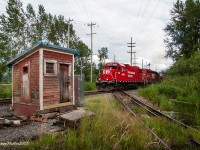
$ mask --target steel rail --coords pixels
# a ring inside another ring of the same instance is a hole
[[[98,90],[94,91],[85,91],[85,96],[94,95],[108,93],[112,93],[114,91],[105,91]]]
[[[117,97],[117,96],[114,92],[114,97],[118,100],[128,109],[130,113],[138,119],[145,127],[150,133],[156,137],[159,141],[166,149],[171,150],[171,149],[158,135],[150,128],[143,122],[145,121],[142,121],[138,115],[131,110],[128,106],[121,98]]]
[[[140,105],[150,112],[152,112],[153,116],[155,113],[155,116],[161,116],[169,120],[177,123],[186,128],[188,128],[200,134],[200,133],[197,129],[193,128],[190,126],[185,124],[180,121],[173,118],[165,114],[150,106],[142,101],[139,100],[135,98],[129,94],[123,91],[122,91],[123,93],[130,97],[132,101],[139,105]]]
[[[4,98],[6,99],[0,99],[0,105],[7,104],[11,104],[12,103],[12,99],[8,98]]]
[[[181,125],[183,127],[187,129],[191,129],[191,130],[195,131],[195,132],[200,134],[200,132],[196,129],[192,127],[181,122],[180,121],[168,116],[168,115],[165,114],[150,106],[142,101],[141,101],[137,99],[131,95],[123,91],[120,91],[124,94],[129,97],[130,97],[130,98],[133,102],[137,104],[149,112],[153,115],[157,117],[163,117],[171,121]],[[200,142],[195,139],[192,137],[190,140],[197,145],[200,146]]]

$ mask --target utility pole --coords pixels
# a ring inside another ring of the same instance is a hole
[[[143,58],[142,60],[142,70],[143,68]]]
[[[115,61],[115,53],[114,55],[114,63]]]
[[[135,54],[136,52],[133,52],[132,49],[134,46],[135,48],[134,44],[137,44],[132,42],[132,36],[131,39],[131,43],[127,43],[127,44],[131,44],[126,47],[131,47],[131,51],[126,53],[131,53],[131,59],[130,64],[132,67],[132,54],[134,53],[134,64],[136,64],[136,59]]]
[[[92,29],[94,28],[92,27],[96,25],[96,23],[91,23],[93,22],[89,23],[88,24],[88,25],[91,29],[91,33],[86,35],[91,35],[91,60],[90,73],[90,82],[92,82],[92,77],[93,63],[93,34],[97,34],[92,32],[94,31]]]
[[[134,61],[134,65],[136,65],[136,51],[132,52],[134,53],[134,59],[133,57]]]
[[[68,21],[68,35],[67,48],[69,48],[70,35],[70,22],[74,21],[73,20],[69,18]]]

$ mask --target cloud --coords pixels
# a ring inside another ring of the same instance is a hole
[[[157,0],[153,1],[145,0],[140,1],[136,0],[86,0],[52,0],[47,2],[46,0],[34,0],[34,2],[30,0],[20,0],[26,5],[30,2],[34,7],[36,11],[38,6],[41,3],[45,8],[47,12],[58,15],[64,15],[66,19],[70,18],[74,19],[73,25],[75,29],[77,34],[88,46],[90,49],[90,36],[85,34],[90,33],[90,29],[87,25],[87,23],[94,22],[97,24],[93,29],[95,33],[93,41],[93,49],[95,54],[102,47],[108,47],[109,53],[109,60],[113,60],[115,55],[117,61],[123,63],[130,63],[130,54],[126,53],[131,49],[127,47],[127,43],[130,43],[131,35],[133,38],[133,42],[136,42],[136,47],[132,49],[136,51],[137,61],[141,63],[141,59],[150,62],[153,69],[161,70],[165,69],[171,65],[173,61],[163,59],[165,54],[165,46],[163,42],[164,36],[164,32],[163,30],[170,17],[170,13],[169,10],[173,8],[173,4],[177,0]],[[5,11],[5,6],[1,5],[0,10]]]

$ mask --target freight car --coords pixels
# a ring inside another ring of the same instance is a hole
[[[109,62],[108,64],[107,62],[99,72],[96,83],[96,86],[98,90],[102,90],[107,91],[115,89],[122,89],[135,88],[139,86],[144,86],[153,83],[159,82],[161,79],[161,78],[158,72],[145,68],[141,68],[137,66],[131,66],[128,64],[123,64],[115,62]]]

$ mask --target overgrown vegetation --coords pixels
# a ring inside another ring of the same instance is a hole
[[[151,141],[151,135],[149,135],[145,128],[126,111],[122,110],[121,104],[116,101],[114,101],[110,98],[111,99],[102,98],[92,98],[87,100],[87,104],[86,108],[91,111],[95,112],[95,116],[92,118],[85,117],[82,121],[78,129],[69,128],[66,133],[57,135],[49,135],[34,142],[32,142],[26,147],[23,149],[103,149],[101,150],[110,149],[148,149],[152,148],[152,145],[148,145]]]
[[[89,91],[96,90],[96,84],[93,82],[85,82],[85,91]]]
[[[163,118],[152,117],[150,118],[146,118],[145,120],[147,124],[150,128],[153,128],[153,131],[162,139],[169,145],[171,145],[171,146],[173,150],[173,147],[177,149],[196,149],[196,146],[189,143],[190,139],[191,141],[191,136],[197,140],[199,139],[199,135],[195,134],[194,132],[189,129],[186,129],[175,123],[171,122],[168,121]]]
[[[199,67],[200,59],[200,53],[198,52],[196,52],[190,59],[182,58],[175,63],[170,69],[166,71],[166,77],[164,81],[162,83],[155,85],[148,86],[147,88],[138,90],[139,94],[147,98],[157,104],[161,110],[172,110],[180,112],[181,117],[185,117],[182,120],[190,124],[192,124],[198,126],[200,125],[200,109],[199,111],[200,105],[200,82],[199,84],[200,78],[200,65]]]
[[[12,96],[12,86],[10,84],[6,84],[4,85],[0,85],[0,99],[3,98],[11,98]]]

